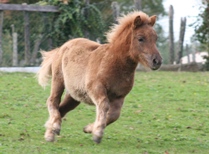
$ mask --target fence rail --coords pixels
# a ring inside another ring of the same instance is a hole
[[[26,11],[41,12],[59,12],[58,7],[54,6],[49,6],[51,5],[46,6],[32,5],[28,5],[24,3],[25,4],[20,5],[22,4],[0,4],[0,10],[4,11],[2,10],[18,11]]]

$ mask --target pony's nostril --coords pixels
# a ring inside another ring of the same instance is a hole
[[[160,66],[161,64],[161,60],[160,60],[156,58],[154,58],[153,61],[153,65],[156,66]]]
[[[158,60],[157,59],[153,59],[153,63],[154,65],[158,64]]]

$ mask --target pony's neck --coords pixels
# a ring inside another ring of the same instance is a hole
[[[111,61],[112,60],[111,62],[113,62],[115,67],[119,68],[123,71],[121,72],[125,72],[127,74],[133,74],[131,73],[135,72],[136,68],[138,64],[138,62],[137,62],[129,55],[129,51],[126,51],[125,54],[124,54],[120,52],[122,54],[120,55],[117,54],[117,56],[110,56],[112,57]],[[112,55],[115,53],[110,53],[110,55]]]
[[[111,52],[115,53],[114,54],[114,55],[123,56],[129,54],[130,47],[131,43],[132,32],[130,28],[128,26],[123,29],[121,29],[121,31],[117,33],[117,37],[116,35],[110,44],[111,44]]]
[[[124,69],[127,73],[131,73],[135,72],[136,68],[138,64],[137,62],[133,60],[130,56],[129,56],[125,58],[124,61]]]
[[[122,28],[118,31],[114,35],[112,38],[111,42],[109,44],[109,55],[114,55],[114,61],[118,63],[123,70],[128,73],[134,72],[137,66],[138,62],[133,59],[131,55],[131,51],[132,37],[132,30],[130,27],[130,25],[126,25],[128,26]]]

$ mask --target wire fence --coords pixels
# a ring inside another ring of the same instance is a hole
[[[25,50],[29,50],[30,61],[31,65],[37,65],[40,63],[40,59],[38,59],[38,51],[41,49],[45,50],[49,50],[53,48],[52,41],[47,37],[47,33],[43,33],[50,30],[47,24],[51,22],[50,15],[51,17],[53,13],[49,13],[31,12],[28,13],[29,17],[28,30],[29,40],[26,40],[24,25],[24,12],[20,11],[5,11],[4,13],[4,17],[2,39],[2,44],[3,56],[1,65],[4,66],[24,66],[25,64]],[[26,47],[26,43],[28,43],[28,47]]]
[[[55,24],[55,12],[38,12],[3,10],[1,13],[3,20],[1,21],[2,25],[2,34],[1,39],[0,66],[4,67],[15,66],[36,66],[40,65],[41,61],[41,57],[39,51],[42,50],[48,51],[59,46],[56,39],[49,35],[53,31],[53,27]],[[108,27],[114,22],[114,17],[112,16],[111,3],[110,4],[104,1],[94,5],[98,8],[97,9],[101,11],[102,17],[105,22],[105,26]],[[80,37],[69,33],[69,39]],[[87,37],[91,38],[92,33],[86,28],[88,35]],[[106,34],[100,34],[104,36]],[[27,16],[25,15],[27,12]],[[64,41],[68,41],[67,39]]]

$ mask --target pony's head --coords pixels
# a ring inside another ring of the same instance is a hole
[[[156,16],[153,16],[149,17],[145,14],[141,12],[139,14],[135,16],[132,25],[132,34],[130,50],[131,57],[142,64],[154,70],[158,69],[161,65],[162,61],[162,58],[156,46],[157,36],[157,35],[154,29],[153,28],[154,25],[156,20]]]
[[[154,70],[158,69],[161,65],[162,61],[162,58],[156,46],[157,36],[156,32],[153,28],[154,25],[156,20],[156,16],[152,16],[150,17],[144,13],[142,12],[133,12],[123,17],[119,18],[118,23],[118,25],[115,25],[107,35],[108,42],[114,44],[118,43],[117,48],[121,48],[126,46],[126,52],[129,51],[129,53],[128,53],[132,59],[136,62],[138,62],[145,66],[150,68]]]

